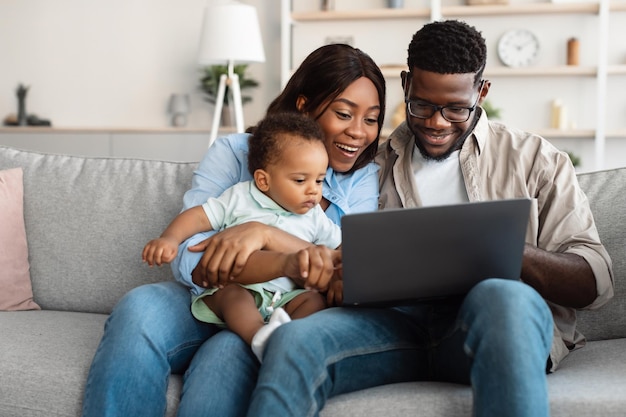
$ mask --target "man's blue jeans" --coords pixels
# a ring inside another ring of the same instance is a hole
[[[462,303],[448,302],[427,303],[404,308],[370,309],[333,308],[281,326],[270,339],[261,368],[247,345],[236,335],[196,321],[189,311],[190,297],[187,288],[172,282],[147,285],[134,289],[122,299],[107,322],[103,338],[94,358],[87,383],[83,416],[159,416],[165,414],[167,383],[170,372],[185,374],[178,416],[244,416],[253,395],[250,416],[316,416],[330,396],[383,384],[413,380],[440,380],[473,384],[476,415],[539,416],[548,414],[545,368],[552,337],[552,317],[546,304],[534,290],[518,281],[488,280],[475,287]]]
[[[286,324],[277,329],[268,343],[248,416],[317,416],[327,399],[335,395],[382,384],[414,380],[434,380],[473,384],[475,416],[548,416],[549,412],[547,393],[546,366],[553,335],[552,315],[546,303],[534,289],[518,281],[491,279],[480,283],[460,302],[440,301],[393,309],[328,309],[308,318]]]

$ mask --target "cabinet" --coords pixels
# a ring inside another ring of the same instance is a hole
[[[600,169],[626,165],[626,93],[626,39],[621,32],[626,22],[626,1],[606,0],[585,3],[578,0],[530,3],[525,0],[510,0],[510,4],[469,6],[458,0],[406,0],[404,9],[384,8],[385,2],[372,0],[364,1],[335,0],[335,10],[321,11],[318,3],[295,0],[282,0],[282,79],[284,85],[296,65],[311,51],[322,44],[334,41],[346,41],[368,53],[380,65],[387,80],[388,100],[384,133],[389,134],[392,111],[403,101],[399,73],[405,68],[406,50],[412,34],[427,22],[443,18],[464,20],[479,29],[487,41],[488,55],[485,77],[493,83],[488,99],[494,106],[501,109],[501,119],[507,124],[540,134],[562,149],[572,151],[582,157],[582,170]],[[502,65],[496,55],[497,41],[504,31],[517,27],[531,29],[541,41],[541,51],[538,60],[530,67],[513,69]],[[566,129],[550,128],[551,104],[557,97],[566,105],[569,123]],[[579,66],[566,66],[566,44],[570,37],[578,38],[581,45]]]
[[[117,157],[151,159],[181,162],[196,162],[202,159],[207,149],[210,134],[210,130],[173,128],[153,129],[93,129],[71,128],[9,127],[0,129],[0,145],[5,145],[27,150],[93,157]]]

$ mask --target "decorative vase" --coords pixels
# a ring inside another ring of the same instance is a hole
[[[232,106],[224,104],[222,108],[221,114],[221,118],[220,122],[221,126],[226,127],[230,127],[234,126],[234,109]]]

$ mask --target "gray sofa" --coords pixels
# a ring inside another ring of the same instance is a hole
[[[172,279],[169,268],[150,269],[141,262],[140,251],[147,240],[157,235],[180,209],[183,193],[190,185],[194,164],[139,160],[71,157],[22,151],[0,146],[0,169],[24,167],[25,217],[34,300],[43,308],[39,311],[0,312],[0,416],[80,416],[82,396],[89,365],[99,341],[107,315],[125,292],[141,284]],[[613,259],[616,284],[616,298],[598,311],[584,311],[579,314],[580,328],[589,340],[587,346],[569,355],[557,372],[548,377],[552,416],[625,416],[626,410],[626,172],[625,168],[579,175],[579,179],[590,200],[602,239]],[[472,399],[470,387],[443,383],[414,382],[379,387],[331,398],[321,416],[470,416]],[[181,375],[172,375],[168,392],[168,415],[174,415],[181,387]]]

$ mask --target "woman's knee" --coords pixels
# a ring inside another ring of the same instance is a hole
[[[170,311],[175,311],[183,307],[188,309],[190,304],[190,299],[189,290],[180,284],[173,282],[162,282],[160,283],[142,285],[131,290],[123,296],[115,307],[112,313],[121,314],[130,314],[137,315],[149,318],[151,314],[159,314]]]
[[[105,329],[106,333],[113,333],[127,337],[144,337],[154,341],[164,338],[173,338],[175,333],[188,331],[195,332],[198,325],[194,320],[190,312],[190,296],[188,290],[180,284],[173,282],[160,283],[144,285],[131,290],[118,302],[107,321]]]

